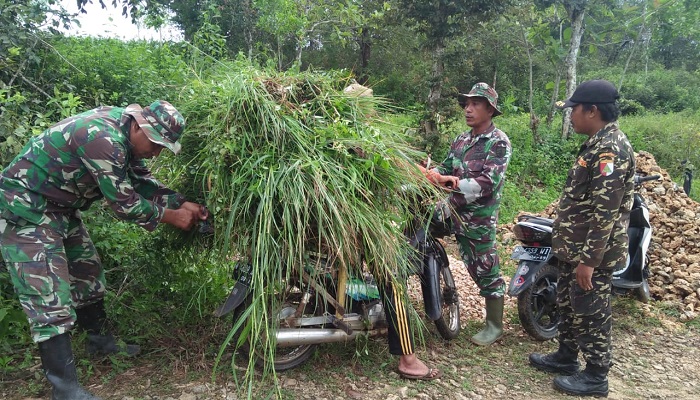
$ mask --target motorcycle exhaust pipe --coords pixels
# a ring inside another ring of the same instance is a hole
[[[286,347],[327,343],[344,342],[353,340],[359,336],[373,336],[387,333],[388,328],[381,328],[367,331],[363,330],[356,330],[349,334],[339,329],[323,329],[319,328],[307,329],[297,329],[283,328],[278,330],[277,335],[277,346]]]

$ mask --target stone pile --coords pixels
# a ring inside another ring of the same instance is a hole
[[[660,175],[662,179],[646,182],[637,190],[645,198],[649,209],[652,228],[652,240],[648,254],[650,271],[649,283],[653,299],[671,302],[679,308],[682,320],[695,318],[700,309],[700,203],[693,201],[684,192],[671,178],[666,171],[658,166],[652,154],[642,151],[636,154],[637,172],[643,175]],[[512,234],[513,223],[501,226],[503,244],[511,248],[516,244]],[[539,215],[554,218],[558,200],[545,208]]]

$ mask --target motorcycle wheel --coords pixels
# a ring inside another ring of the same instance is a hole
[[[285,371],[296,367],[302,364],[309,359],[316,349],[317,345],[313,344],[311,345],[305,345],[285,347],[275,346],[274,353],[273,367],[276,372]],[[302,295],[301,291],[296,293],[286,294],[278,306],[278,311],[274,314],[279,320],[279,326],[284,326],[285,319],[293,315],[301,300]],[[263,369],[267,362],[269,349],[267,349],[267,343],[263,338],[259,338],[254,350],[255,364],[259,367]],[[250,357],[251,351],[251,344],[249,338],[245,338],[239,348],[242,354]],[[247,308],[251,303],[251,298],[249,297],[243,306],[236,310],[236,316],[233,318],[238,318]]]
[[[441,269],[440,279],[441,297],[441,316],[437,319],[434,322],[439,333],[444,339],[449,340],[456,338],[460,331],[460,315],[458,294],[456,286],[449,266],[443,266]]]
[[[439,284],[440,292],[441,316],[437,319],[434,322],[439,333],[444,339],[449,340],[455,339],[458,335],[461,329],[459,301],[457,288],[452,274],[450,269],[449,262],[445,249],[439,241],[435,240],[434,245],[438,256],[436,260],[440,266]]]
[[[642,286],[638,287],[640,288],[635,289],[635,292],[636,296],[640,302],[644,303],[648,303],[651,299],[651,297],[650,288],[646,279],[643,279]]]
[[[518,312],[520,321],[526,332],[536,340],[545,341],[556,337],[559,318],[558,309],[556,301],[556,285],[558,277],[558,272],[555,266],[546,263],[534,276],[534,281],[532,285],[524,291],[518,295]]]

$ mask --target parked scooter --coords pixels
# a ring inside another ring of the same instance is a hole
[[[278,321],[271,321],[271,325],[277,327],[275,340],[274,369],[280,371],[291,369],[305,362],[314,352],[318,344],[350,341],[360,336],[373,336],[387,333],[387,322],[377,285],[372,276],[348,276],[329,255],[322,254],[309,254],[304,270],[290,273],[290,277],[277,292],[276,311],[269,314],[275,315]],[[434,322],[440,335],[447,340],[457,337],[460,330],[460,315],[458,294],[445,250],[437,238],[451,234],[447,227],[432,221],[427,231],[422,218],[415,218],[405,232],[409,242],[417,251],[411,268],[420,278],[426,316]],[[234,312],[234,324],[240,326],[239,331],[246,326],[245,318],[250,318],[246,311],[251,303],[252,290],[250,286],[252,267],[246,263],[240,262],[235,265],[236,284],[225,303],[216,310],[214,315],[220,317]],[[267,360],[263,351],[256,358],[256,363],[261,367]],[[245,338],[240,350],[249,354],[251,350]]]
[[[551,252],[553,219],[523,214],[513,228],[514,236],[523,244],[515,247],[511,258],[518,261],[518,266],[509,286],[508,294],[517,298],[519,319],[525,331],[537,340],[548,340],[556,337],[559,315],[556,300],[558,271],[552,260],[553,256]],[[614,295],[634,293],[641,302],[648,302],[651,296],[647,279],[649,275],[648,259],[647,254],[652,234],[648,208],[644,199],[637,190],[643,182],[660,179],[659,175],[646,176],[634,175],[635,192],[628,230],[629,246],[627,264],[622,268],[614,271],[612,281]]]

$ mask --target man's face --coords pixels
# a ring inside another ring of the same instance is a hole
[[[485,98],[479,97],[467,97],[464,109],[465,116],[467,125],[473,128],[478,128],[490,125],[493,113],[493,109]]]
[[[591,110],[586,111],[582,104],[578,104],[572,107],[571,117],[571,121],[573,128],[576,133],[582,134],[591,135]]]
[[[149,159],[158,156],[164,147],[149,140],[145,133],[141,128],[137,128],[135,133],[131,135],[132,153],[136,159]]]

